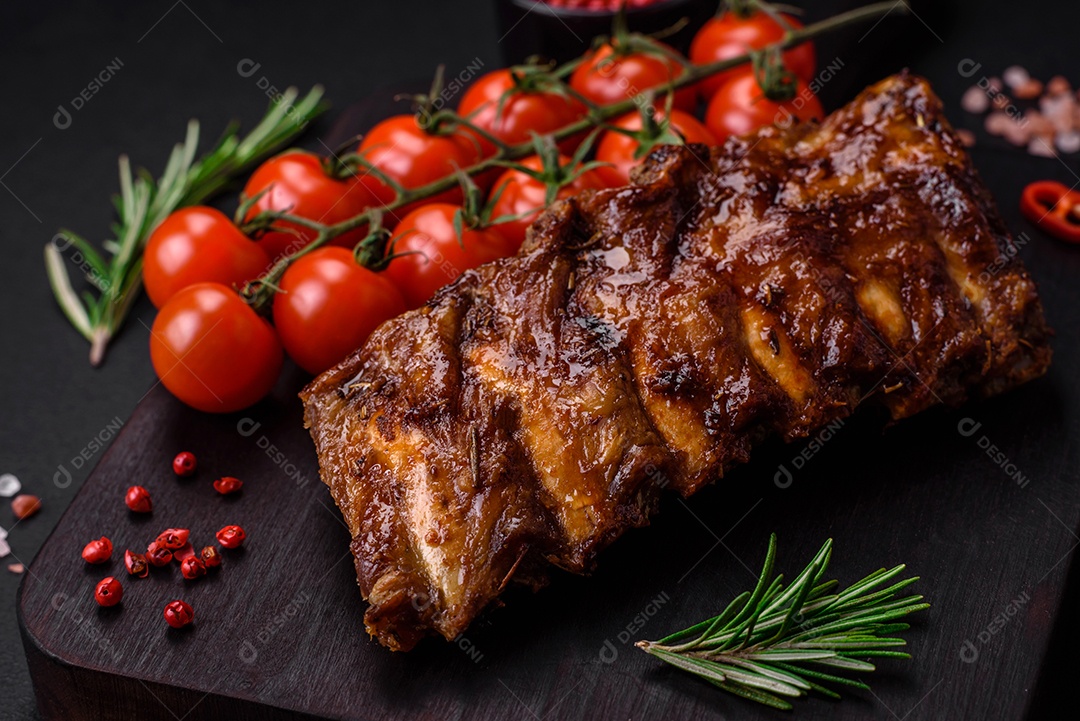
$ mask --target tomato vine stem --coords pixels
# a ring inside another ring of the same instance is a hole
[[[380,208],[374,208],[332,225],[327,225],[282,212],[266,212],[263,221],[267,227],[273,222],[286,221],[317,231],[317,236],[310,244],[277,262],[266,274],[245,286],[241,295],[258,310],[270,301],[280,278],[290,263],[344,233],[370,223],[385,214],[452,188],[460,181],[455,173],[411,190],[398,186],[395,199]],[[694,84],[713,75],[756,60],[767,53],[775,53],[801,44],[816,37],[852,24],[886,16],[892,11],[907,12],[906,4],[886,1],[865,5],[800,28],[787,27],[783,39],[761,49],[705,65],[694,65],[680,59],[685,71],[670,84],[658,89],[659,93],[668,93]],[[536,152],[532,141],[508,146],[452,111],[441,110],[427,118],[437,127],[440,122],[453,123],[483,135],[496,144],[495,155],[461,170],[471,177],[502,166],[507,161],[525,157]],[[586,117],[548,134],[556,141],[588,130],[640,107],[641,103],[651,102],[652,94],[644,93],[616,103],[589,107]],[[365,266],[376,266],[383,260],[384,248],[375,246],[385,243],[385,234],[374,232],[358,245],[357,256]],[[341,161],[355,163],[385,182],[384,176],[356,154],[350,154]],[[552,76],[557,78],[566,73],[564,65],[551,71]],[[567,65],[580,63],[578,59],[570,61]],[[642,42],[652,42],[647,38],[641,37]]]

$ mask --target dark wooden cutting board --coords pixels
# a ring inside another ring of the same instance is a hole
[[[879,567],[907,562],[934,608],[917,616],[908,637],[914,660],[885,662],[868,678],[874,693],[854,693],[840,704],[816,699],[798,703],[799,719],[1026,718],[1063,599],[1080,523],[1078,342],[1074,334],[1078,254],[1037,236],[1023,250],[1059,335],[1050,376],[1002,397],[953,411],[934,411],[891,427],[876,412],[863,412],[809,444],[761,446],[752,463],[686,502],[669,497],[651,528],[631,532],[606,552],[592,578],[561,576],[539,594],[512,593],[453,644],[431,639],[409,654],[393,654],[367,638],[345,529],[318,472],[295,393],[306,379],[297,371],[282,381],[272,398],[243,414],[213,418],[185,408],[160,387],[150,390],[26,572],[19,605],[23,636],[41,713],[47,719],[263,719],[307,717],[378,720],[400,719],[775,718],[777,713],[727,695],[660,664],[633,647],[633,640],[658,637],[705,618],[753,584],[771,531],[779,533],[778,567],[791,577],[827,537],[835,538],[832,573],[846,584]],[[193,583],[182,580],[176,567],[155,570],[147,580],[128,580],[121,562],[124,547],[140,550],[164,527],[189,527],[197,543],[211,543],[213,531],[234,522],[250,532],[245,549],[227,553],[221,572]],[[121,577],[126,591],[121,607],[100,610],[91,598],[94,583],[109,573]],[[118,548],[111,565],[89,568],[78,556],[84,543],[107,533]],[[178,597],[191,602],[197,619],[191,629],[171,631],[161,619],[163,604]],[[156,502],[152,516],[132,516],[121,502],[126,487],[146,485]],[[344,118],[339,137],[365,126],[387,110],[384,105],[353,108]],[[193,479],[175,479],[169,461],[182,448],[197,453],[201,469]],[[247,484],[239,498],[219,498],[209,483],[220,475],[239,475]]]

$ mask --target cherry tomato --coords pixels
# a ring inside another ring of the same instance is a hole
[[[459,132],[445,135],[432,134],[419,127],[413,115],[401,115],[392,117],[379,123],[368,132],[357,151],[375,167],[406,188],[416,188],[453,174],[456,168],[464,168],[478,161],[480,157],[480,149],[472,140]],[[389,204],[395,197],[394,191],[374,175],[361,169],[357,170],[358,179],[381,204]],[[457,187],[426,199],[424,202],[444,202],[457,203],[462,200],[461,189]],[[393,211],[396,218],[401,218],[420,203]]]
[[[458,112],[476,125],[508,144],[519,144],[531,140],[533,132],[543,136],[584,117],[585,109],[580,102],[548,92],[514,92],[504,100],[498,118],[496,114],[500,98],[515,86],[510,70],[502,69],[484,75],[471,85],[460,102]],[[585,135],[576,135],[559,142],[561,151],[571,153]],[[494,153],[495,148],[488,140],[475,136],[485,157]]]
[[[491,230],[498,233],[506,240],[514,253],[525,240],[526,230],[545,207],[546,187],[544,183],[518,170],[508,169],[496,182],[493,188],[493,197],[499,193],[492,209],[491,218],[496,219],[504,216],[526,214],[522,217],[492,225]],[[600,189],[608,186],[597,170],[588,170],[558,190],[556,198],[565,198],[585,189]],[[520,161],[526,167],[539,172],[543,167],[541,159],[536,155]],[[569,157],[559,156],[559,165],[567,165],[572,162]]]
[[[690,49],[690,59],[696,65],[707,64],[741,55],[752,49],[759,49],[783,39],[785,28],[766,13],[756,10],[745,18],[728,10],[706,22],[694,37]],[[786,68],[808,84],[813,80],[816,69],[815,51],[812,43],[808,42],[783,52],[783,58]],[[706,101],[711,98],[725,81],[738,75],[744,68],[737,67],[711,76],[698,85]],[[793,16],[783,15],[793,28],[799,29],[803,25]]]
[[[813,93],[802,80],[798,81],[795,96],[789,100],[778,102],[771,100],[765,96],[752,70],[746,68],[742,73],[724,84],[709,103],[706,113],[705,125],[721,143],[729,136],[746,134],[765,126],[776,125],[787,128],[796,118],[800,123],[812,119],[822,119],[824,114],[821,104]]]
[[[626,54],[617,54],[610,44],[605,44],[589,54],[575,70],[570,79],[570,86],[583,96],[597,104],[606,105],[634,97],[647,90],[665,85],[675,80],[682,74],[683,68],[677,61],[664,57],[639,52]],[[692,113],[696,106],[696,90],[692,85],[675,91],[674,107]],[[654,102],[658,106],[663,107],[662,95]],[[671,53],[678,53],[672,48]]]
[[[261,275],[268,267],[270,260],[265,250],[246,236],[221,212],[213,208],[201,206],[181,208],[169,215],[150,235],[144,254],[143,278],[147,293],[155,307],[160,308],[176,293],[189,285],[200,282],[215,282],[231,287],[237,287]]]
[[[398,224],[393,241],[393,252],[400,256],[393,259],[385,272],[398,288],[409,308],[415,308],[425,304],[437,290],[455,280],[465,271],[513,253],[515,249],[492,229],[474,229],[464,228],[460,240],[455,231],[453,219],[460,206],[438,203],[423,206],[411,212]]]
[[[267,188],[271,188],[250,209],[246,221],[265,210],[278,210],[325,224],[333,224],[357,215],[378,202],[366,187],[353,179],[339,180],[326,174],[319,156],[301,151],[287,151],[263,163],[249,179],[243,193],[250,198]],[[292,253],[314,240],[315,231],[288,223],[279,223],[285,227],[290,227],[296,232],[267,231],[258,241],[272,261]],[[331,244],[352,248],[366,236],[366,227],[360,227],[335,238]]]
[[[644,155],[636,157],[641,144],[637,139],[609,129],[601,138],[597,148],[596,160],[612,165],[598,167],[597,172],[601,174],[609,186],[615,187],[629,183],[629,171],[642,161]],[[717,144],[714,136],[703,124],[690,114],[673,108],[671,112],[668,128],[683,139],[685,143],[700,143],[712,146]],[[641,114],[636,112],[619,118],[613,125],[627,130],[640,131],[643,125]],[[665,116],[661,111],[653,115],[659,121]]]
[[[665,1],[663,0],[545,0],[545,4],[558,7],[590,12],[596,12],[600,13],[607,12],[613,13],[619,10],[624,4],[629,8],[643,7]]]
[[[275,295],[273,306],[274,322],[286,351],[296,363],[312,374],[318,374],[336,364],[364,343],[371,332],[385,320],[405,312],[405,302],[395,284],[383,274],[376,273],[358,264],[349,250],[338,248],[321,248],[303,256],[292,263],[280,281],[282,291]]]
[[[152,364],[160,380],[171,393],[186,404],[202,411],[224,413],[239,410],[255,403],[272,389],[282,365],[282,348],[272,327],[233,291],[220,284],[200,283],[188,287],[171,298],[158,313],[151,330],[150,347]]]

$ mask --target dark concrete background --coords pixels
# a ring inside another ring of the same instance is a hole
[[[0,65],[7,104],[1,116],[0,184],[3,354],[0,393],[5,420],[0,425],[0,471],[18,474],[26,491],[42,496],[45,510],[10,531],[13,556],[0,561],[0,719],[34,718],[32,693],[14,613],[18,577],[5,569],[9,562],[30,561],[101,453],[87,447],[112,435],[108,428],[126,417],[155,380],[146,349],[153,308],[142,298],[100,370],[87,365],[87,344],[67,324],[52,299],[43,270],[42,248],[60,227],[69,227],[95,240],[104,237],[112,217],[109,195],[116,189],[116,157],[122,153],[159,174],[170,146],[182,138],[186,119],[199,117],[208,143],[234,117],[251,126],[268,102],[256,81],[263,76],[275,87],[323,85],[338,108],[395,83],[427,77],[438,62],[453,73],[479,58],[492,69],[500,62],[500,34],[490,0],[371,2],[240,3],[197,0],[101,3],[54,0],[0,5]],[[906,65],[931,78],[958,125],[977,126],[955,106],[960,93],[970,81],[957,74],[957,62],[971,57],[992,74],[1017,61],[1043,77],[1062,71],[1080,83],[1075,27],[1080,14],[1073,3],[956,1],[915,4],[919,18],[892,19],[819,44],[819,59],[844,58],[846,69],[821,92],[827,108],[835,107],[867,83]],[[1033,159],[988,143],[974,149],[975,162],[1013,225],[1017,226],[1016,197],[1024,182],[1045,176],[1073,182],[1076,162]],[[59,105],[67,105],[110,62],[123,66],[61,130],[52,121]],[[1040,694],[1048,704],[1068,690],[1067,680],[1050,675]],[[857,2],[812,2],[811,21]],[[332,119],[314,125],[302,144],[316,149]],[[261,64],[254,77],[241,77],[236,66],[244,58]],[[1064,647],[1080,638],[1072,624],[1059,632]],[[72,470],[73,483],[53,481],[61,465]],[[14,521],[3,503],[0,526],[11,527]],[[76,468],[80,454],[90,457]]]

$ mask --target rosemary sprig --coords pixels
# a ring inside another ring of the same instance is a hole
[[[213,149],[196,160],[200,131],[198,120],[188,122],[185,140],[174,147],[162,175],[157,181],[143,168],[134,174],[126,154],[119,159],[120,195],[113,197],[119,219],[112,227],[114,238],[103,243],[104,254],[82,237],[64,228],[45,249],[45,263],[50,285],[61,308],[72,325],[91,343],[90,361],[95,367],[102,362],[107,345],[120,328],[141,287],[142,253],[150,233],[175,209],[201,203],[218,193],[255,164],[288,144],[326,107],[322,102],[323,88],[316,86],[300,100],[297,88],[290,88],[274,101],[261,121],[244,137],[240,138],[238,123],[231,124]],[[84,261],[82,270],[99,293],[84,292],[81,298],[74,290],[61,253],[73,246]]]
[[[899,593],[919,578],[906,578],[881,589],[904,571],[905,565],[877,570],[841,592],[834,591],[837,581],[822,581],[832,553],[832,541],[828,539],[807,567],[785,588],[781,576],[773,577],[777,536],[771,535],[764,567],[754,590],[737,596],[719,615],[656,641],[640,641],[635,645],[667,663],[701,677],[726,691],[782,710],[793,708],[787,698],[798,698],[813,692],[838,700],[841,696],[825,684],[868,689],[866,684],[848,675],[874,671],[875,667],[867,657],[910,658],[909,654],[894,650],[907,642],[893,635],[910,627],[897,619],[930,607],[919,594],[898,598]]]

